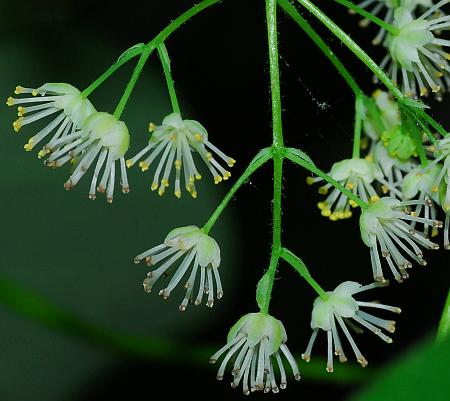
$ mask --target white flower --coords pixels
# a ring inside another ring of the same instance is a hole
[[[48,83],[36,89],[26,88],[20,86],[16,87],[15,95],[30,94],[33,96],[17,98],[9,97],[7,101],[7,106],[19,105],[18,110],[18,114],[19,118],[13,123],[14,130],[17,132],[24,126],[45,118],[53,115],[52,121],[31,138],[24,147],[27,151],[31,151],[36,145],[49,135],[53,134],[48,146],[51,147],[55,141],[72,133],[81,128],[86,119],[96,111],[90,101],[84,98],[78,89],[69,84],[61,83]],[[46,155],[45,151],[40,151],[39,157]],[[24,116],[30,113],[34,114]],[[57,117],[54,116],[57,112]]]
[[[401,250],[412,259],[423,265],[427,264],[423,259],[423,254],[418,245],[422,246],[429,249],[438,249],[440,246],[432,242],[423,235],[414,230],[407,222],[416,222],[421,223],[426,227],[428,226],[437,228],[442,227],[442,222],[415,216],[407,213],[409,206],[418,204],[420,201],[400,201],[396,199],[385,197],[374,203],[366,209],[362,211],[360,218],[360,229],[363,242],[370,248],[370,252],[373,276],[376,281],[385,281],[382,270],[378,247],[380,248],[381,254],[386,260],[397,282],[401,282],[409,276],[405,269],[412,267],[412,263],[402,255]]]
[[[233,379],[231,386],[236,389],[242,379],[243,391],[246,395],[254,391],[260,391],[278,393],[280,388],[285,389],[287,384],[285,371],[281,355],[285,356],[290,365],[296,380],[300,380],[300,375],[297,364],[286,345],[287,337],[283,324],[272,316],[262,313],[251,313],[242,317],[231,329],[227,338],[227,344],[223,347],[210,358],[210,363],[214,363],[226,352],[217,374],[217,379],[222,380],[227,365],[231,358],[235,357],[232,373]],[[281,378],[279,388],[277,383],[274,366],[276,360]]]
[[[76,185],[98,156],[98,160],[96,165],[91,183],[89,194],[89,199],[96,199],[96,190],[102,193],[106,191],[107,202],[112,203],[115,181],[115,173],[116,161],[120,161],[121,175],[121,184],[123,193],[129,192],[124,156],[129,146],[129,133],[125,123],[110,114],[102,112],[96,112],[87,118],[81,129],[52,142],[44,147],[44,151],[51,154],[44,163],[51,167],[59,167],[70,161],[75,164],[75,169],[64,186],[68,190]],[[97,182],[100,172],[104,165],[104,172],[97,188]]]
[[[450,16],[443,15],[439,17],[434,16],[440,7],[449,1],[444,0],[431,7],[418,18],[414,18],[410,10],[405,7],[400,7],[395,10],[394,17],[394,26],[399,30],[397,35],[389,34],[387,40],[389,52],[380,65],[383,69],[391,61],[388,71],[392,75],[392,80],[396,83],[399,69],[401,73],[403,90],[407,96],[417,96],[418,91],[422,97],[428,93],[427,85],[433,92],[438,92],[447,88],[450,81],[447,73],[450,69],[448,61],[449,55],[443,50],[441,46],[450,46],[450,41],[436,38],[434,34],[436,31],[445,30],[450,27]]]
[[[432,167],[425,170],[421,167],[417,167],[411,171],[403,178],[402,189],[402,196],[404,200],[410,200],[417,197],[418,201],[414,211],[412,213],[416,216],[420,216],[424,208],[424,218],[435,220],[437,213],[435,205],[440,203],[438,191],[434,188],[434,184],[442,169],[441,165],[433,165]],[[423,234],[428,237],[429,233],[429,226],[425,224]],[[433,227],[431,231],[431,236],[436,236],[438,233],[437,227]],[[412,222],[410,227],[415,228],[416,222]]]
[[[383,173],[387,184],[382,186],[382,191],[384,194],[388,194],[392,197],[403,198],[401,188],[405,173],[410,172],[416,165],[414,162],[409,160],[403,161],[395,157],[390,156],[386,148],[382,142],[377,142],[373,147],[371,154],[373,160],[379,167]]]
[[[185,187],[194,199],[198,195],[195,186],[195,180],[202,179],[193,160],[192,153],[198,153],[212,174],[216,184],[229,178],[231,174],[221,166],[219,162],[214,158],[213,153],[225,162],[230,168],[235,164],[235,160],[227,156],[209,141],[207,131],[199,122],[192,120],[182,120],[180,113],[173,113],[164,118],[161,126],[150,125],[150,131],[153,132],[148,145],[134,157],[126,162],[129,168],[149,152],[147,157],[139,163],[142,171],[146,171],[157,157],[162,153],[161,157],[155,172],[151,189],[158,190],[159,195],[163,195],[168,186],[173,164],[175,168],[175,185],[174,192],[177,197],[181,197],[181,171],[183,166]],[[162,179],[160,176],[163,169]]]
[[[439,140],[429,149],[435,152],[434,153],[435,159],[423,169],[424,173],[431,170],[441,162],[444,162],[439,173],[435,178],[432,184],[431,192],[437,194],[442,191],[443,193],[441,197],[442,201],[441,205],[445,212],[450,211],[450,186],[447,185],[450,180],[450,137],[448,136]]]
[[[172,265],[182,257],[184,257],[166,288],[162,289],[159,293],[164,299],[168,298],[173,290],[183,278],[191,266],[191,272],[184,286],[186,294],[178,309],[184,311],[192,297],[198,271],[200,271],[200,282],[194,304],[199,306],[204,294],[208,295],[206,306],[212,307],[214,303],[214,285],[218,299],[222,298],[223,292],[218,268],[221,260],[219,247],[216,241],[196,226],[188,226],[174,229],[166,236],[164,243],[138,255],[134,260],[136,264],[145,259],[147,266],[153,266],[164,260],[159,268],[149,273],[143,283],[145,291],[151,292],[153,286],[158,279],[167,272]]]
[[[325,300],[319,297],[314,301],[311,321],[312,335],[305,352],[302,357],[305,361],[309,362],[313,346],[318,333],[319,329],[326,331],[327,335],[328,355],[326,371],[333,372],[333,345],[335,354],[339,357],[340,362],[346,362],[347,359],[344,353],[338,332],[336,321],[340,327],[351,346],[356,356],[358,362],[364,367],[367,365],[367,361],[360,351],[352,337],[346,325],[355,330],[362,332],[359,328],[354,325],[353,321],[368,329],[378,336],[387,343],[391,343],[392,339],[381,331],[383,329],[391,333],[395,332],[395,321],[382,319],[372,315],[360,309],[361,307],[382,309],[397,313],[401,312],[400,308],[386,305],[375,302],[364,302],[355,300],[352,296],[358,293],[366,291],[380,286],[380,283],[375,283],[364,286],[356,282],[346,281],[337,286],[334,291],[326,293],[328,298]]]
[[[379,198],[372,184],[374,180],[383,181],[381,170],[373,163],[364,159],[353,158],[334,163],[328,175],[366,202],[373,202],[379,199]],[[355,203],[334,187],[332,191],[324,201],[318,203],[318,207],[321,211],[322,215],[334,221],[351,217],[352,213],[350,210],[350,206],[356,207]],[[326,194],[332,185],[328,183],[319,188],[319,193]],[[313,178],[308,176],[307,182],[310,185],[324,180],[319,177]]]

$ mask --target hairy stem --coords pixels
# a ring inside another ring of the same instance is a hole
[[[282,248],[279,256],[292,266],[307,282],[316,292],[322,300],[326,301],[328,299],[328,295],[326,293],[322,288],[312,277],[309,271],[303,261],[290,251],[286,248]]]
[[[244,172],[228,192],[212,214],[208,220],[205,224],[202,229],[207,235],[211,229],[216,222],[227,205],[237,191],[249,178],[253,173],[265,163],[272,158],[271,154],[270,149],[266,148],[259,152],[258,154],[252,161]]]
[[[144,67],[147,60],[151,53],[155,49],[151,46],[146,46],[134,70],[132,75],[118,104],[113,114],[118,119],[120,118],[130,97],[135,86]]]
[[[320,21],[339,39],[377,76],[398,100],[402,101],[405,97],[402,93],[381,68],[367,54],[361,47],[357,44],[338,26],[325,14],[309,0],[297,0],[300,4],[308,10]]]
[[[362,93],[362,91],[350,73],[335,54],[305,19],[301,15],[297,10],[290,2],[289,0],[278,0],[278,4],[303,30],[330,61],[344,79],[356,96]]]
[[[157,47],[158,52],[163,68],[169,94],[172,106],[173,112],[180,113],[180,110],[176,93],[175,88],[174,81],[171,72],[171,62],[168,53],[167,49],[164,43],[160,43]]]
[[[363,102],[362,95],[356,97],[355,104],[355,111],[354,132],[353,145],[352,158],[360,158],[361,140],[362,126],[362,122],[364,115],[364,106]]]
[[[272,250],[268,273],[268,283],[263,303],[261,306],[261,312],[268,313],[275,276],[278,264],[281,247],[281,202],[282,188],[284,145],[282,127],[282,113],[280,89],[280,83],[278,51],[277,12],[277,0],[266,0],[266,13],[270,70],[270,82],[272,109],[272,124],[273,134],[272,138],[273,178],[272,243]]]

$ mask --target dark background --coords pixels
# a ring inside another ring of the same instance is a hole
[[[270,162],[258,172],[241,189],[211,233],[221,243],[225,296],[212,310],[190,307],[184,315],[177,311],[179,293],[166,305],[156,294],[146,295],[141,290],[142,268],[134,268],[131,257],[161,241],[168,230],[175,226],[204,223],[231,183],[214,186],[204,179],[199,188],[200,200],[175,200],[169,193],[162,199],[149,191],[150,175],[131,170],[129,178],[133,187],[128,200],[118,195],[111,207],[100,197],[93,203],[87,202],[87,181],[67,195],[61,188],[68,171],[48,171],[21,149],[33,130],[27,127],[19,137],[11,132],[14,113],[4,107],[0,113],[2,124],[1,166],[3,223],[1,273],[70,310],[107,327],[180,341],[184,350],[204,343],[217,348],[224,342],[229,328],[242,315],[255,310],[254,291],[257,281],[267,267],[270,254],[272,181]],[[231,180],[236,179],[259,149],[271,144],[271,120],[264,1],[225,0],[182,27],[167,42],[181,107],[187,117],[201,121],[207,128],[212,142],[238,161]],[[0,358],[0,400],[65,401],[159,399],[182,396],[200,399],[241,397],[240,390],[231,390],[226,377],[223,383],[215,383],[215,368],[205,363],[194,365],[183,362],[183,350],[176,362],[144,361],[121,355],[45,327],[17,315],[6,307],[0,312],[1,327],[0,342],[5,347]],[[1,39],[0,94],[6,99],[18,84],[35,87],[47,82],[69,82],[83,90],[128,47],[152,38],[173,19],[196,2],[175,0],[113,3],[67,1],[0,2]],[[322,169],[328,170],[333,162],[352,156],[353,95],[342,80],[301,30],[280,11],[279,24],[285,144],[306,151]],[[306,173],[286,161],[283,194],[283,243],[301,257],[324,288],[331,290],[342,281],[351,280],[367,283],[371,276],[369,252],[360,239],[357,218],[335,223],[321,217],[315,205],[321,199],[315,189],[305,185]],[[427,255],[428,268],[415,267],[408,282],[372,293],[385,303],[401,306],[404,312],[398,318],[394,344],[388,345],[369,333],[356,339],[370,364],[367,369],[380,369],[435,331],[449,283],[448,254],[441,251]],[[288,333],[290,349],[298,356],[305,348],[310,335],[310,312],[315,293],[283,263],[277,275],[271,312],[284,323]],[[157,57],[152,55],[123,116],[132,133],[132,155],[145,143],[148,121],[158,123],[171,109]],[[277,398],[316,396],[343,400],[361,385],[338,383],[327,375],[313,380],[306,374],[301,384],[290,381],[287,389]],[[379,61],[384,50],[371,48],[370,40],[376,29],[361,30],[346,10],[329,2],[318,3]],[[132,70],[133,60],[91,96],[97,109],[112,112]],[[370,72],[325,30],[312,21],[369,94],[373,89]],[[320,333],[312,358],[325,357],[325,335]],[[436,105],[433,114],[442,121],[448,98]],[[300,369],[306,373],[309,366],[302,362]]]

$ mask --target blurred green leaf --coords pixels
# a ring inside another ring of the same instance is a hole
[[[448,370],[448,366],[450,359],[450,340],[448,339],[436,344],[430,338],[429,340],[410,349],[410,351],[401,358],[385,368],[376,376],[371,384],[363,391],[350,399],[350,401],[443,401],[450,400],[450,383]]]

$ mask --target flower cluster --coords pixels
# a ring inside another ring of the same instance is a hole
[[[215,286],[217,299],[222,298],[223,292],[218,268],[221,260],[219,247],[215,240],[206,234],[195,225],[173,229],[166,237],[163,244],[154,247],[138,255],[134,259],[135,263],[139,263],[144,260],[146,264],[150,267],[162,262],[161,266],[157,269],[148,273],[143,285],[146,292],[151,292],[154,284],[161,276],[166,275],[168,270],[180,259],[184,258],[176,270],[166,288],[162,289],[159,293],[164,299],[168,299],[172,291],[180,282],[191,267],[191,272],[184,286],[186,290],[185,296],[179,307],[181,311],[185,310],[188,304],[193,298],[193,291],[199,271],[200,279],[198,291],[194,304],[199,306],[202,301],[204,294],[208,295],[206,305],[212,307],[214,303],[214,288]]]
[[[216,184],[224,180],[228,180],[231,175],[214,157],[214,155],[231,167],[235,164],[235,160],[226,155],[208,140],[208,132],[198,121],[182,119],[180,113],[173,113],[165,117],[160,127],[150,124],[149,129],[152,133],[148,145],[131,159],[127,160],[127,166],[130,167],[147,154],[143,160],[139,162],[139,167],[144,171],[148,170],[155,159],[161,154],[160,160],[155,171],[151,187],[151,191],[158,190],[158,195],[163,195],[169,184],[169,180],[173,166],[175,167],[175,176],[174,193],[176,197],[181,198],[181,170],[184,170],[184,181],[186,190],[195,198],[197,197],[195,181],[202,178],[193,160],[192,153],[198,153],[210,171]]]
[[[340,362],[346,362],[347,358],[344,352],[337,327],[339,326],[349,343],[358,361],[362,367],[366,366],[368,362],[357,346],[347,327],[355,328],[353,321],[374,333],[384,341],[388,343],[392,343],[392,339],[380,330],[383,329],[390,333],[394,333],[395,329],[395,321],[382,319],[360,309],[363,308],[381,309],[397,313],[401,312],[400,308],[386,305],[375,302],[368,302],[358,301],[354,299],[354,295],[380,286],[379,282],[363,286],[356,282],[350,281],[346,281],[337,286],[334,291],[327,292],[325,300],[319,297],[314,301],[311,320],[312,335],[305,352],[301,357],[309,363],[313,346],[320,328],[327,333],[327,365],[326,370],[332,373],[334,369],[333,362],[333,346],[335,355],[339,357]]]
[[[268,314],[260,313],[251,313],[242,317],[231,329],[228,335],[226,344],[210,358],[210,363],[215,363],[226,352],[217,374],[217,379],[222,381],[227,364],[235,357],[232,371],[233,379],[231,386],[237,388],[242,380],[243,393],[247,395],[251,392],[260,391],[278,393],[280,388],[285,389],[287,385],[286,374],[281,355],[286,358],[292,370],[295,380],[300,380],[300,375],[296,361],[286,345],[287,339],[285,328],[281,322]],[[275,362],[279,371],[280,379],[278,386],[276,377]]]

